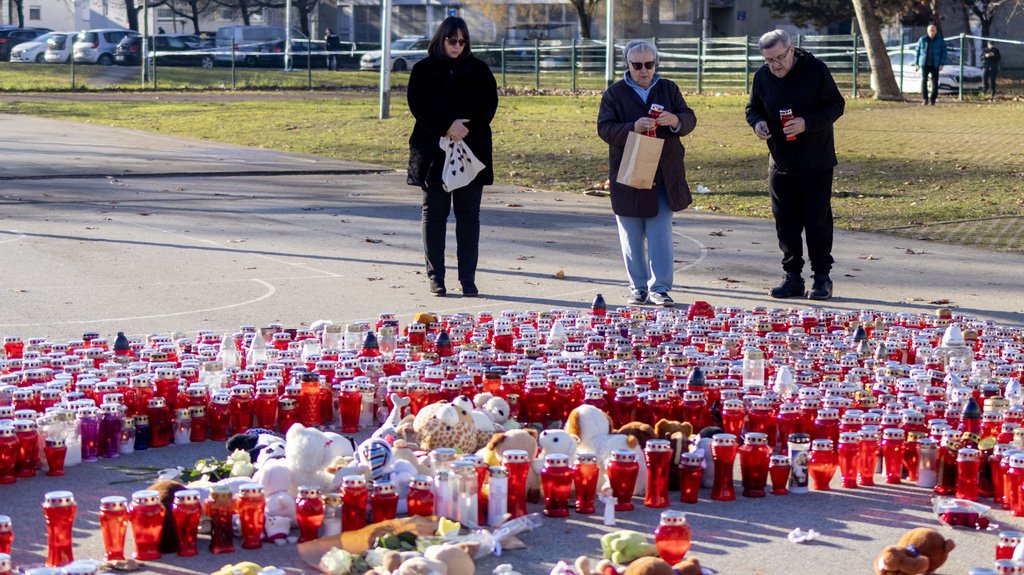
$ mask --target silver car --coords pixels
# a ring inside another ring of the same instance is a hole
[[[31,41],[23,42],[14,46],[11,51],[10,62],[29,63],[45,63],[45,53],[47,49],[50,38],[62,34],[57,32],[48,32],[35,38]]]
[[[403,37],[391,43],[390,59],[391,63],[390,69],[394,71],[402,71],[410,69],[417,62],[426,58],[429,39],[422,37]],[[360,60],[360,70],[380,70],[382,52],[378,50],[366,53]]]
[[[115,53],[117,45],[124,37],[131,35],[139,35],[135,31],[124,29],[99,29],[79,32],[75,39],[73,46],[74,63],[87,63],[108,66],[113,65],[115,61]]]

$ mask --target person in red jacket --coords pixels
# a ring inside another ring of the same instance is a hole
[[[833,225],[831,197],[834,168],[837,164],[834,142],[833,124],[844,113],[845,103],[826,65],[811,54],[792,45],[789,35],[784,30],[774,30],[763,35],[758,42],[765,64],[755,72],[745,118],[758,138],[766,141],[769,151],[769,174],[768,189],[786,278],[769,292],[774,298],[804,297],[805,287],[802,272],[804,264],[802,234],[806,236],[807,252],[813,274],[813,284],[808,297],[817,301],[832,298],[833,285],[830,275],[832,265]]]
[[[623,79],[610,86],[603,95],[598,116],[598,134],[609,146],[609,176],[612,208],[616,218],[621,250],[629,281],[628,304],[635,305],[648,303],[668,307],[675,305],[669,293],[673,286],[674,259],[672,229],[672,213],[685,209],[692,201],[685,175],[684,159],[685,149],[679,138],[692,132],[696,125],[696,115],[686,104],[677,85],[657,74],[658,53],[649,42],[636,40],[628,43],[624,49],[626,71]],[[656,136],[665,140],[652,191],[632,188],[615,181],[628,135],[632,131],[644,133],[656,128]],[[647,115],[652,104],[660,104],[664,109],[656,120]]]

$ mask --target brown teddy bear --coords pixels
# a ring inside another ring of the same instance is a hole
[[[613,432],[616,433],[636,438],[641,449],[645,448],[648,440],[653,439],[657,437],[654,427],[646,423],[634,421],[625,424]]]
[[[877,575],[915,575],[933,572],[943,565],[947,559],[949,554],[955,547],[954,541],[945,538],[932,528],[915,528],[905,533],[900,539],[897,545],[886,547],[875,561],[874,570]]]
[[[654,426],[656,438],[670,441],[673,450],[671,462],[673,470],[679,465],[681,455],[690,451],[690,437],[693,432],[693,426],[688,422],[683,422],[661,419]],[[669,473],[669,489],[677,492],[680,488],[679,483],[680,477],[678,473]]]
[[[703,571],[699,561],[693,558],[688,558],[673,566],[659,557],[641,557],[630,563],[622,575],[702,575]]]

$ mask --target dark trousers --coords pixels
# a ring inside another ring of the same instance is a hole
[[[935,103],[938,94],[939,78],[939,71],[937,66],[921,66],[920,70],[922,75],[921,86],[921,92],[923,100]],[[932,79],[932,84],[929,99],[928,81],[930,75]]]
[[[783,253],[782,266],[787,273],[801,274],[804,265],[802,233],[806,235],[807,251],[813,273],[828,274],[834,261],[831,254],[833,241],[833,217],[830,200],[832,188],[833,169],[798,175],[789,175],[773,172],[769,173],[769,190],[779,245]]]
[[[983,93],[989,93],[993,98],[996,93],[997,68],[983,68]]]
[[[428,278],[443,284],[445,277],[445,260],[446,226],[449,214],[454,209],[456,224],[457,256],[458,262],[458,278],[461,283],[475,283],[480,232],[480,209],[483,186],[472,184],[449,193],[439,185],[428,186],[423,193],[422,218],[422,233],[427,274]]]

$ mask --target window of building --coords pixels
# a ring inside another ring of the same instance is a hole
[[[693,0],[660,0],[659,5],[659,17],[661,22],[694,22],[694,4]]]
[[[41,20],[41,7],[37,6],[29,6],[29,20],[33,20],[36,21]]]

